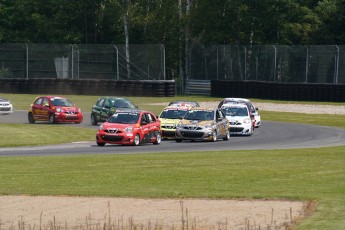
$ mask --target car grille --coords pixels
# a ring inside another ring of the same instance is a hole
[[[78,120],[78,117],[75,116],[71,117],[68,116],[64,119],[69,120]]]
[[[171,131],[166,131],[162,130],[162,136],[169,137],[175,137],[175,132]]]
[[[238,127],[230,127],[230,132],[242,132],[243,130],[243,128],[242,127],[236,128]]]
[[[76,111],[66,111],[65,114],[70,115],[78,114],[80,112]]]
[[[194,132],[186,131],[188,132],[184,131],[181,131],[180,133],[183,137],[188,138],[200,138],[205,134],[202,132]]]
[[[0,107],[0,111],[11,111],[11,108],[9,107]]]
[[[176,129],[176,125],[162,125],[161,128],[166,129]]]
[[[202,127],[196,126],[184,126],[183,129],[188,130],[202,130]]]
[[[230,122],[230,125],[241,125],[241,123],[239,122]]]
[[[109,135],[106,135],[102,136],[102,139],[106,141],[111,141],[118,142],[123,140],[123,136],[115,136]]]
[[[117,134],[122,133],[122,131],[117,129],[108,129],[104,130],[104,132],[113,134]]]

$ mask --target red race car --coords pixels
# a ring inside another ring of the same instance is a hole
[[[136,110],[126,110],[120,111],[118,110],[104,123],[100,125],[96,137],[96,142],[98,146],[103,146],[107,143],[111,144],[132,145],[137,146],[142,143],[147,143],[160,144],[161,140],[161,135],[160,120],[152,113],[148,111]]]
[[[69,100],[66,98],[55,96],[40,96],[35,99],[33,104],[29,107],[28,118],[29,123],[34,123],[37,121],[47,121],[52,124],[61,122],[76,123],[81,123],[83,119],[83,114],[81,110],[77,107]]]

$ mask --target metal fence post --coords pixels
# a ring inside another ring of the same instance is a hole
[[[25,44],[26,46],[26,79],[29,79],[29,60],[28,62],[29,58],[29,52],[28,54],[29,51],[27,43]]]
[[[118,53],[118,49],[115,44],[114,47],[116,51],[116,57],[117,69],[117,73],[116,80],[119,80],[119,62]]]
[[[273,77],[275,83],[276,80],[276,73],[277,59],[277,47],[276,49],[275,45],[272,45],[274,49],[275,54],[274,57],[274,70]]]
[[[339,45],[335,45],[336,49],[337,47],[337,52],[335,62],[335,69],[336,67],[335,74],[335,84],[339,83],[338,82],[339,64],[339,60],[340,50],[338,46]]]
[[[308,46],[304,46],[306,47],[306,66],[305,75],[306,73],[305,78],[305,83],[308,83],[308,74],[309,60],[309,51]]]

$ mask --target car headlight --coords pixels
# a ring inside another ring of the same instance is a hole
[[[103,124],[101,124],[98,128],[98,130],[103,130],[104,128],[103,129]]]
[[[128,133],[133,131],[133,127],[129,126],[130,127],[127,127],[123,130]]]
[[[183,124],[181,123],[183,122],[179,122],[176,126],[176,128],[181,128]]]
[[[81,109],[79,107],[78,112],[78,113],[82,113]]]
[[[247,118],[242,122],[246,124],[252,123],[250,122],[252,121],[248,118]]]
[[[207,128],[212,128],[212,124],[207,124],[203,127],[205,128],[209,129]]]
[[[64,110],[60,108],[56,108],[56,112],[60,112],[58,113],[63,112],[64,112]]]

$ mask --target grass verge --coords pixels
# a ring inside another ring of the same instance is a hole
[[[104,155],[31,157],[0,157],[0,194],[17,195],[21,194],[40,195],[114,196],[129,197],[182,197],[211,198],[272,199],[311,200],[319,203],[314,215],[299,225],[297,229],[345,229],[345,146],[313,149],[272,150],[256,151],[235,151],[184,153],[167,153],[120,155]],[[35,145],[34,138],[39,141],[35,144],[50,143],[62,143],[66,140],[81,141],[94,137],[94,130],[67,127],[46,125],[44,129],[35,129],[36,125],[17,125],[1,124],[0,146],[14,146],[25,141],[31,145]],[[260,111],[264,120],[280,121],[324,125],[345,128],[345,120],[343,115],[317,115]],[[70,99],[84,110],[88,111],[99,96],[71,96]],[[31,95],[13,95],[14,99],[4,95],[13,101],[16,108],[27,108],[35,97]],[[165,102],[181,98],[131,98],[139,107],[147,103]],[[212,98],[200,98],[188,97],[187,100],[206,101],[213,101],[218,99]],[[161,107],[152,107],[156,114]],[[12,138],[5,137],[13,134]],[[63,142],[51,142],[58,140]]]

